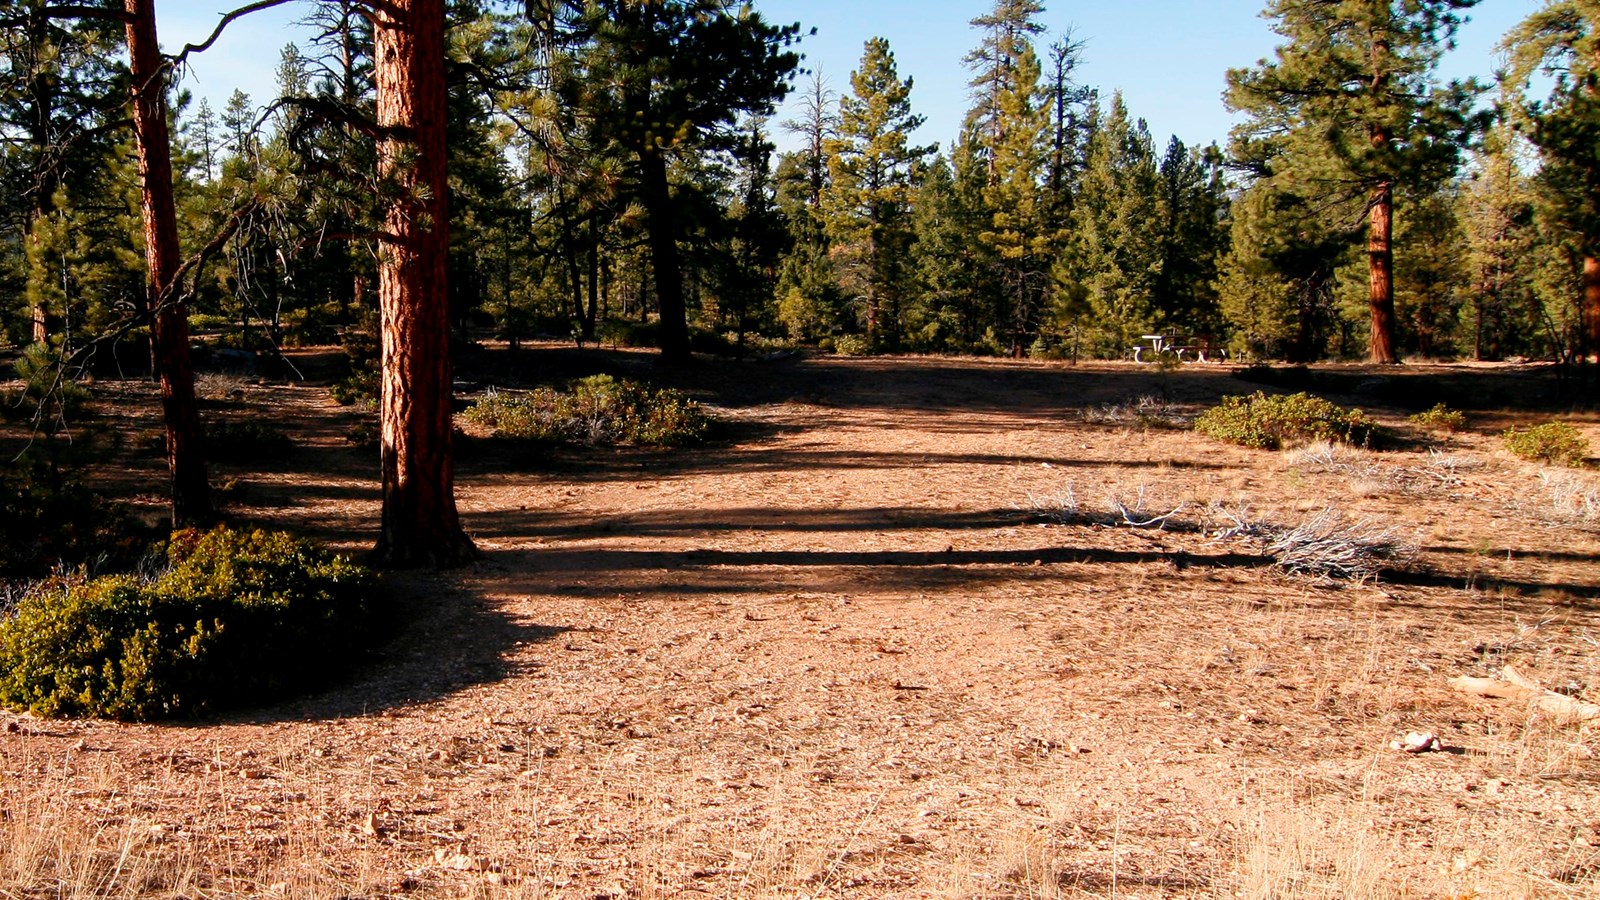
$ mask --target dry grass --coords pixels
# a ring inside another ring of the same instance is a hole
[[[1592,475],[1567,469],[1542,468],[1537,472],[1538,487],[1522,505],[1523,512],[1535,520],[1550,524],[1575,526],[1587,529],[1600,528],[1600,485]]]
[[[1099,404],[1084,410],[1083,419],[1088,424],[1143,429],[1185,430],[1192,427],[1195,416],[1183,406],[1152,395],[1145,395],[1120,403]]]
[[[523,460],[469,458],[460,478],[463,513],[488,559],[467,572],[403,582],[437,603],[362,681],[323,697],[230,720],[166,727],[0,718],[0,898],[661,898],[694,896],[744,898],[1571,898],[1600,895],[1600,733],[1448,690],[1448,678],[1514,664],[1544,685],[1592,699],[1600,683],[1599,536],[1564,525],[1557,543],[1514,505],[1536,475],[1489,465],[1469,434],[1452,457],[1403,452],[1314,458],[1245,451],[1173,431],[1084,423],[1079,410],[1152,391],[1158,377],[1190,406],[1239,387],[1214,366],[1157,373],[1129,365],[1057,369],[962,361],[822,360],[771,372],[770,398],[743,370],[691,387],[737,410],[740,442],[663,456],[586,454],[531,471]],[[293,472],[231,472],[290,502],[244,509],[257,520],[313,523],[359,547],[376,511],[369,458],[342,443],[343,414],[306,390],[304,434],[319,442]],[[1284,524],[1312,522],[1329,509],[1423,544],[1412,570],[1330,581],[1286,575],[1262,549]],[[1411,730],[1437,733],[1442,752],[1404,755],[1388,745]]]

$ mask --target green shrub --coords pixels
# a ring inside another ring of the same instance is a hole
[[[1196,419],[1195,430],[1219,440],[1257,449],[1277,449],[1285,445],[1324,440],[1366,446],[1379,434],[1379,427],[1359,409],[1346,409],[1319,397],[1302,392],[1284,396],[1271,396],[1259,391],[1247,397],[1235,396],[1226,397],[1221,404],[1206,410]]]
[[[615,445],[680,446],[703,441],[711,422],[701,406],[681,392],[598,375],[579,380],[568,393],[542,389],[520,394],[489,393],[463,414],[468,421],[493,430],[499,437],[601,446]]]
[[[1408,420],[1415,425],[1428,429],[1452,433],[1462,431],[1466,426],[1466,416],[1462,411],[1452,409],[1443,403],[1439,403],[1428,410],[1411,415]]]
[[[367,602],[373,584],[364,568],[284,533],[219,529],[175,533],[167,548],[168,569],[152,580],[117,575],[40,589],[26,596],[0,625],[0,703],[48,716],[83,716],[138,720],[186,716],[273,700],[314,685],[349,665],[366,632]]]
[[[1548,464],[1572,467],[1582,467],[1590,453],[1588,441],[1571,425],[1558,420],[1524,429],[1510,428],[1502,434],[1507,450],[1521,458]]]
[[[345,406],[360,404],[376,404],[379,392],[379,377],[377,371],[362,371],[347,377],[329,386],[330,396],[339,404]]]
[[[92,399],[90,391],[74,377],[58,348],[46,344],[36,343],[26,347],[13,366],[17,378],[23,383],[20,390],[0,393],[0,416],[12,420],[33,422],[48,436],[54,435],[68,423],[87,417]]]
[[[869,355],[872,351],[871,345],[866,336],[845,334],[834,337],[832,351],[838,355],[856,357]]]

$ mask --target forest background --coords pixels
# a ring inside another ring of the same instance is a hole
[[[1157,139],[1118,92],[1082,81],[1088,35],[1046,31],[1042,3],[1002,0],[971,21],[965,116],[953,141],[923,145],[917,92],[886,39],[870,40],[847,80],[804,69],[809,25],[773,26],[757,9],[710,2],[670,4],[628,25],[606,3],[519,9],[476,3],[450,4],[451,321],[459,339],[572,336],[616,343],[660,343],[662,294],[672,343],[680,301],[696,349],[737,352],[796,341],[842,352],[906,351],[1047,357],[1124,356],[1141,334],[1182,331],[1260,358],[1536,357],[1577,360],[1595,337],[1583,273],[1593,259],[1585,162],[1558,148],[1582,144],[1536,123],[1576,108],[1560,99],[1591,89],[1566,63],[1575,41],[1592,41],[1590,3],[1551,3],[1537,15],[1577,16],[1563,51],[1530,24],[1505,36],[1501,78],[1443,82],[1439,69],[1467,2],[1336,3],[1365,38],[1317,18],[1312,5],[1277,0],[1263,12],[1281,45],[1277,56],[1227,73],[1226,100],[1237,122],[1226,147]],[[185,247],[203,246],[249,197],[253,206],[193,285],[194,326],[246,351],[360,338],[372,332],[373,228],[384,191],[372,178],[372,142],[357,124],[373,103],[370,28],[350,3],[298,7],[311,38],[282,48],[273,98],[235,92],[221,108],[174,87],[175,178]],[[118,127],[126,97],[118,34],[90,20],[62,24],[42,42],[13,33],[6,55],[5,238],[0,245],[0,289],[10,341],[55,337],[69,351],[115,332],[142,285],[131,132]],[[1297,91],[1317,72],[1320,101]],[[31,87],[50,80],[48,104]],[[234,34],[259,36],[245,19]]]

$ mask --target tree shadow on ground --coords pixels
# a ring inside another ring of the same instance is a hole
[[[400,574],[383,577],[384,593],[376,616],[388,627],[380,642],[340,685],[315,694],[256,709],[223,715],[196,724],[214,724],[219,721],[255,724],[348,718],[421,705],[448,697],[470,687],[498,682],[525,674],[513,658],[518,648],[553,640],[573,629],[522,621],[493,606],[476,591],[468,591],[450,576]]]
[[[1492,367],[1453,365],[1385,367],[1329,364],[1306,370],[1289,367],[1270,370],[1287,374],[1263,384],[1261,370],[1220,363],[1190,364],[1168,372],[1153,366],[1095,363],[1076,366],[1055,362],[998,364],[975,358],[795,356],[771,363],[704,358],[694,366],[661,367],[652,351],[540,346],[513,354],[502,348],[477,348],[458,359],[458,370],[483,383],[513,388],[563,384],[583,376],[605,373],[675,387],[719,405],[740,408],[787,402],[858,411],[911,409],[945,414],[1024,411],[1037,416],[1070,416],[1098,403],[1155,395],[1179,405],[1215,403],[1223,394],[1247,394],[1257,390],[1288,392],[1303,390],[1340,397],[1349,404],[1386,406],[1400,412],[1417,411],[1441,402],[1470,412],[1567,409],[1573,400],[1553,364]]]

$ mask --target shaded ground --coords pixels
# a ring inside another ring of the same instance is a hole
[[[323,696],[213,722],[171,727],[39,722],[7,716],[0,752],[0,889],[86,897],[110,881],[153,896],[821,897],[1590,896],[1600,887],[1600,780],[1594,726],[1554,723],[1519,706],[1453,694],[1445,681],[1515,662],[1546,684],[1583,690],[1597,683],[1598,525],[1548,503],[1539,470],[1501,455],[1494,432],[1523,417],[1500,398],[1539,396],[1547,384],[1528,370],[1475,367],[1317,370],[1317,386],[1344,402],[1374,404],[1387,423],[1443,398],[1474,413],[1475,433],[1325,461],[1225,447],[1189,433],[1107,424],[1101,407],[1152,394],[1191,412],[1225,393],[1255,390],[1222,367],[1059,366],[947,360],[790,360],[657,372],[648,355],[547,349],[469,359],[462,375],[475,386],[524,386],[603,370],[678,384],[712,405],[727,424],[714,445],[684,452],[539,451],[472,439],[462,446],[459,505],[485,559],[465,572],[392,579],[412,625],[355,683]],[[345,440],[360,419],[318,390],[217,381],[214,414],[273,414],[301,449],[270,467],[219,466],[244,518],[309,530],[355,551],[370,543],[377,512],[372,453]],[[1421,545],[1417,563],[1370,583],[1326,584],[1276,573],[1256,545],[1214,538],[1227,510],[1255,521],[1292,522],[1331,505]],[[1181,508],[1165,530],[1055,523],[1050,515],[1070,499],[1095,510],[1142,497],[1152,512]],[[160,458],[137,456],[119,475],[124,493],[158,500]],[[1410,756],[1388,747],[1411,729],[1438,733],[1446,751]],[[144,386],[103,386],[136,430]]]

